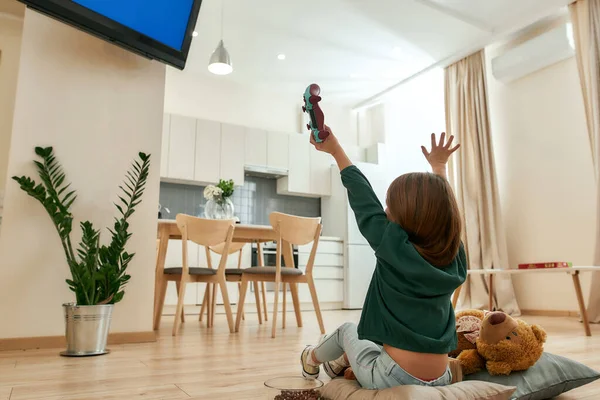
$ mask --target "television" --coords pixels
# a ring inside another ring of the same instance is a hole
[[[195,26],[202,0],[19,0],[29,7],[49,16],[148,58],[155,59],[179,69],[184,69],[187,59]]]

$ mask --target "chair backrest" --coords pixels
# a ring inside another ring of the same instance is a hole
[[[209,247],[205,247],[207,264],[209,268],[213,269],[212,262],[211,251],[222,256],[225,249],[225,243],[224,243]],[[231,243],[227,254],[230,255],[239,252],[238,259],[238,269],[241,268],[242,258],[242,250],[245,244],[246,243]]]
[[[304,245],[312,242],[315,238],[315,232],[320,225],[321,217],[313,218],[300,217],[276,212],[270,214],[269,218],[271,226],[280,234],[283,239],[293,245]]]
[[[282,251],[287,251],[291,254],[291,245],[305,245],[313,241],[313,244],[306,268],[306,275],[312,274],[313,267],[322,227],[321,222],[321,218],[309,218],[290,215],[277,212],[272,212],[269,217],[272,226],[278,234],[279,238],[277,245],[277,270],[279,273],[281,266],[281,255]],[[287,245],[287,249],[282,248]],[[292,265],[289,267],[296,267]]]
[[[232,243],[230,244],[228,254],[230,255],[239,251],[244,247],[245,243]],[[211,246],[209,247],[211,251],[222,256],[225,244],[226,243],[222,243],[217,245]]]
[[[182,234],[183,266],[184,273],[188,272],[187,253],[187,241],[190,240],[197,244],[207,247],[223,244],[223,251],[225,255],[220,260],[219,271],[224,270],[232,239],[235,226],[235,220],[218,220],[204,219],[182,214],[177,214],[176,219],[177,225]]]

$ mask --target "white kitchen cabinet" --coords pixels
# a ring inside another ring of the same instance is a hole
[[[221,125],[219,122],[203,120],[198,120],[196,126],[195,161],[194,180],[200,182],[209,184],[219,182],[220,173],[221,130]]]
[[[312,147],[310,150],[310,193],[322,196],[331,196],[331,172],[332,158],[330,154],[318,151]]]
[[[289,145],[290,135],[285,133],[268,132],[267,137],[267,167],[288,170],[289,166]]]
[[[288,148],[289,156],[289,161],[288,176],[278,180],[277,191],[280,194],[290,194],[311,195],[310,190],[311,185],[310,182],[311,175],[310,170],[310,147],[309,136],[305,134],[293,134],[289,136],[289,144]]]
[[[221,129],[220,169],[220,179],[227,180],[232,179],[237,187],[244,184],[245,143],[245,127],[227,124],[222,124]]]
[[[259,166],[263,167],[267,165],[267,132],[259,129],[248,128],[246,129],[245,144],[245,165],[254,166]],[[287,145],[285,149],[287,150]]]
[[[169,151],[170,129],[170,114],[164,114],[163,121],[163,125],[161,141],[161,147],[160,170],[160,177],[168,177],[168,169]]]
[[[170,120],[169,150],[168,157],[168,177],[173,179],[190,180],[194,179],[195,158],[196,130],[196,119],[189,117],[175,115],[171,115]]]

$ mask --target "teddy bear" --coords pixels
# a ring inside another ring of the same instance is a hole
[[[478,310],[466,310],[456,313],[456,325],[458,337],[458,345],[457,349],[449,353],[450,357],[458,359],[462,368],[464,375],[475,373],[485,368],[492,375],[508,375],[513,371],[522,371],[528,369],[536,363],[543,353],[543,345],[546,340],[546,332],[539,325],[530,325],[523,321],[515,319],[502,312],[490,312]]]
[[[492,375],[508,375],[513,371],[520,371],[528,369],[538,361],[543,352],[543,345],[546,340],[546,332],[539,325],[530,325],[523,321],[515,319],[502,312],[492,312],[477,310],[465,310],[456,313],[456,326],[458,338],[458,347],[448,355],[453,359],[457,359],[464,375],[472,374],[485,368]],[[345,379],[352,380],[356,378],[351,368],[347,368],[344,372]]]

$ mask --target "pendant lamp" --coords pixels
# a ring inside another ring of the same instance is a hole
[[[227,75],[233,72],[233,69],[230,56],[227,50],[224,45],[223,36],[223,0],[221,2],[221,39],[218,45],[212,54],[209,61],[208,70],[212,73],[218,75]]]

